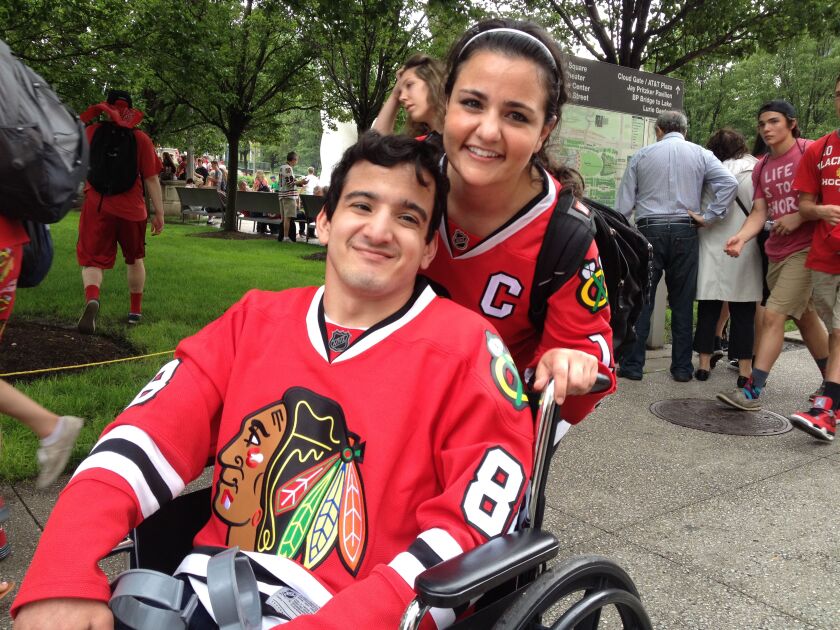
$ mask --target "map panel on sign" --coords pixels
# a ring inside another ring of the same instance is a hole
[[[560,128],[552,135],[547,148],[548,153],[555,163],[577,169],[583,177],[586,185],[586,196],[609,206],[615,206],[618,187],[629,159],[639,148],[655,142],[654,119],[632,114],[567,104],[564,108]]]

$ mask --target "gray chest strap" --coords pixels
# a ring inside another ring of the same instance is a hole
[[[184,585],[182,581],[159,572],[140,569],[133,569],[120,574],[112,584],[112,594],[109,605],[115,618],[132,630],[186,630],[190,620],[199,603],[194,593],[185,605],[181,606]],[[210,558],[207,567],[207,583],[212,612],[220,630],[260,630],[262,614],[257,582],[247,557],[238,553],[238,547],[232,547]]]

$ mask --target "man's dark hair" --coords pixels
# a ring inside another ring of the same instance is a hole
[[[801,138],[801,131],[798,126],[796,110],[790,102],[782,99],[776,99],[763,104],[758,110],[757,119],[764,113],[769,111],[781,114],[784,116],[794,138]]]
[[[287,154],[286,161],[288,162],[294,160],[298,158],[298,154],[296,152],[292,151]]]
[[[108,91],[107,96],[107,103],[110,105],[114,105],[118,100],[122,100],[126,102],[130,110],[133,105],[131,96],[128,91],[120,90],[113,89]]]
[[[688,124],[686,116],[682,112],[676,111],[664,111],[659,114],[656,119],[656,127],[660,129],[664,134],[676,132],[686,135]]]
[[[439,165],[441,155],[439,149],[432,143],[420,141],[406,136],[387,135],[383,136],[374,131],[368,131],[352,146],[346,150],[343,156],[332,172],[329,188],[325,196],[324,206],[327,219],[331,220],[343,192],[345,180],[352,166],[361,161],[388,168],[402,164],[410,164],[414,166],[417,181],[424,187],[434,184],[434,203],[425,242],[431,242],[445,210],[449,185],[448,180]]]
[[[744,156],[749,151],[744,136],[739,132],[731,128],[722,128],[714,133],[708,141],[706,147],[722,162],[729,159],[736,159]]]

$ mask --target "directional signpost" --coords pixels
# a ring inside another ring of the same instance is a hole
[[[570,101],[563,109],[561,124],[552,136],[547,150],[559,162],[575,168],[582,174],[586,183],[588,197],[614,207],[618,185],[630,156],[640,148],[655,141],[653,129],[656,115],[665,110],[681,110],[683,103],[683,84],[680,80],[597,61],[571,56],[565,56]]]
[[[683,82],[672,78],[573,56],[565,57],[570,101],[563,109],[561,123],[550,139],[548,147],[549,154],[558,162],[577,169],[583,176],[588,197],[614,207],[619,184],[629,159],[642,146],[655,142],[654,121],[660,111],[683,110]],[[658,288],[648,347],[661,347],[664,341],[665,293],[663,280]]]

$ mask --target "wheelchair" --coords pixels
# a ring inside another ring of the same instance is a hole
[[[559,542],[553,535],[541,529],[545,507],[545,491],[551,458],[556,448],[555,434],[561,419],[561,411],[554,403],[554,383],[550,382],[543,394],[537,415],[534,470],[517,531],[491,539],[486,543],[428,569],[417,577],[415,584],[416,597],[405,610],[399,626],[400,630],[416,630],[431,608],[467,610],[450,628],[462,630],[492,628],[496,630],[594,630],[600,626],[603,610],[614,608],[625,630],[650,630],[652,626],[633,580],[618,564],[602,556],[586,555],[570,557],[549,568],[547,563],[558,555]],[[177,497],[143,522],[111,554],[128,551],[130,568],[150,569],[170,575],[192,546],[193,537],[210,517],[210,487]],[[593,392],[608,386],[605,377],[599,377]],[[565,610],[560,610],[569,600],[574,600]]]

